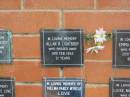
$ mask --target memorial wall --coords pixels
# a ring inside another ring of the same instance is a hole
[[[130,0],[62,0],[0,0],[0,97],[130,97],[130,30]]]

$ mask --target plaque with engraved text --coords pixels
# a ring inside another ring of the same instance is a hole
[[[130,78],[113,78],[112,80],[111,78],[110,85],[110,97],[130,97]]]
[[[5,63],[10,64],[12,61],[12,33],[6,30],[0,30],[0,64],[4,64]]]
[[[120,67],[125,68],[129,68],[130,66],[130,30],[116,30],[115,32],[114,30],[113,37],[113,67],[117,68]]]
[[[41,37],[42,53],[42,63],[45,65],[49,66],[53,66],[57,65],[61,66],[65,65],[66,66],[79,66],[83,65],[83,30],[79,29],[56,29],[58,30],[52,29],[45,29],[47,30],[42,30],[41,33]]]
[[[85,95],[84,91],[85,87],[84,86],[84,81],[82,79],[76,78],[46,78],[45,81],[46,82],[42,85],[45,86],[45,97],[84,97],[84,93]]]
[[[10,78],[0,78],[0,97],[15,97],[15,83],[14,79]]]

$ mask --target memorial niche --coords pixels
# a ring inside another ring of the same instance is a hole
[[[82,79],[76,78],[46,78],[43,85],[45,86],[45,97],[84,97],[84,89],[85,89],[84,85],[84,81]]]
[[[15,97],[15,83],[14,79],[10,78],[0,78],[0,97]]]
[[[53,66],[57,65],[64,66],[64,65],[67,66],[78,66],[83,65],[83,31],[80,29],[58,29],[60,30],[48,29],[49,30],[45,29],[47,30],[42,30],[41,33],[41,42],[42,48],[41,46],[42,52],[42,62],[44,65]]]
[[[115,32],[114,30],[113,37],[113,67],[118,67],[129,68],[130,66],[130,30],[116,30]]]
[[[0,30],[0,64],[4,64],[5,63],[10,64],[12,61],[12,33],[6,30]]]
[[[113,78],[115,79],[111,79],[110,84],[110,97],[130,97],[130,79],[128,78]]]

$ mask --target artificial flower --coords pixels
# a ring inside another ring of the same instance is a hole
[[[91,47],[87,49],[86,53],[90,53],[88,52],[94,53],[92,52],[98,53],[99,50],[103,50],[104,48],[104,46],[93,46],[95,47]]]
[[[98,28],[100,29],[97,29],[95,34],[94,37],[95,44],[98,43],[104,43],[102,42],[106,41],[106,31],[102,28]]]

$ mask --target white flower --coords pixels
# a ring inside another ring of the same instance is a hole
[[[106,32],[106,30],[105,32],[103,28],[100,28],[96,30],[96,34],[94,35],[95,45],[97,42],[104,43],[102,42],[106,41],[106,34],[105,36]]]
[[[94,53],[92,52],[98,53],[99,50],[103,50],[104,48],[104,46],[93,46],[95,47],[91,47],[87,49],[86,53],[90,53],[88,52]]]

